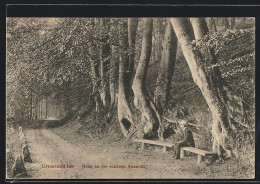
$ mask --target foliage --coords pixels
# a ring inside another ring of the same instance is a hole
[[[238,75],[245,72],[252,75],[252,70],[254,67],[255,53],[255,49],[254,44],[255,46],[254,30],[227,30],[225,33],[217,32],[209,36],[207,36],[200,42],[203,43],[196,47],[200,48],[201,47],[206,44],[209,48],[213,48],[218,61],[217,63],[209,67],[218,67],[223,70],[223,77]]]
[[[29,112],[32,105],[29,100],[31,97],[38,100],[53,93],[62,93],[70,104],[67,105],[74,107],[83,104],[88,100],[88,96],[91,92],[91,81],[98,84],[99,78],[93,78],[90,68],[91,62],[98,66],[101,61],[99,54],[102,47],[107,44],[113,44],[117,46],[122,45],[123,30],[122,25],[126,24],[127,19],[123,18],[102,19],[105,23],[101,26],[100,19],[92,18],[13,18],[7,18],[7,84],[8,116],[13,117],[18,115],[17,109],[20,113],[20,118],[24,118]],[[104,74],[105,79],[109,77],[109,70],[106,70]],[[98,86],[98,91],[102,90],[102,86]]]
[[[12,117],[15,116],[15,110],[28,111],[31,105],[28,100],[31,95],[40,98],[44,95],[50,94],[56,91],[60,91],[66,87],[75,87],[73,90],[65,89],[65,91],[76,92],[74,95],[70,93],[68,95],[76,96],[79,95],[85,95],[90,87],[89,84],[89,78],[90,74],[88,69],[89,63],[85,56],[85,50],[90,38],[91,25],[91,19],[55,18],[48,19],[32,18],[8,18],[7,23],[7,99],[9,107],[7,108],[8,116]],[[67,85],[71,82],[78,85]],[[23,115],[29,112],[22,112]]]
[[[127,22],[127,18],[104,18],[106,19],[87,18],[7,18],[7,106],[8,116],[12,117],[18,115],[24,118],[30,111],[32,104],[29,99],[36,101],[54,92],[63,94],[71,109],[75,109],[78,105],[86,103],[89,98],[88,97],[92,92],[92,84],[96,84],[102,79],[96,78],[91,74],[90,66],[92,62],[98,66],[100,62],[100,48],[107,44],[121,47],[126,44],[124,28]],[[251,95],[254,83],[253,79],[255,54],[254,51],[254,31],[251,29],[234,29],[223,32],[217,32],[201,40],[202,44],[198,46],[206,45],[213,49],[219,62],[209,67],[219,67],[223,76],[240,94],[249,105],[253,105],[254,99]],[[152,59],[156,60],[160,58],[160,50],[161,40],[163,36],[163,26],[166,20],[162,18],[154,18],[154,25]],[[135,57],[136,62],[140,54],[142,26],[139,24],[136,38]],[[148,80],[147,84],[153,86],[153,80],[157,75],[156,64],[151,63]],[[106,70],[104,74],[105,79],[109,77],[109,70]],[[182,81],[187,75],[181,69]],[[102,86],[98,86],[98,91],[102,91]],[[180,72],[176,68],[175,75]],[[149,91],[154,91],[152,86]],[[104,24],[100,25],[102,19]],[[119,53],[123,49],[118,49]]]
[[[209,48],[213,48],[218,62],[208,67],[212,67],[210,68],[218,67],[221,71],[222,76],[232,87],[236,89],[240,96],[247,98],[245,99],[248,104],[253,105],[254,103],[254,96],[250,95],[254,93],[254,81],[255,59],[255,34],[253,29],[239,30],[233,29],[235,30],[228,30],[224,32],[217,32],[209,36],[207,36],[201,40],[201,44],[197,47],[199,48],[206,44]]]
[[[207,36],[201,40],[200,45],[196,46],[197,48],[201,48],[202,46],[206,46],[214,50],[217,59],[217,63],[207,67],[212,68],[216,67],[220,69],[223,78],[232,88],[236,95],[238,95],[245,105],[245,118],[243,123],[239,125],[239,128],[236,132],[236,146],[240,154],[241,158],[249,164],[254,165],[254,155],[252,150],[254,150],[254,137],[255,119],[254,121],[255,113],[255,90],[255,80],[254,82],[255,74],[255,33],[254,29],[230,29],[223,32],[217,32],[211,35]]]

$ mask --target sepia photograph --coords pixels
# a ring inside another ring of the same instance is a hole
[[[249,17],[99,17],[6,17],[6,179],[173,179],[255,179],[255,18]]]

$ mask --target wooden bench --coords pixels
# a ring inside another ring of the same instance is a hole
[[[181,147],[181,151],[180,156],[181,158],[185,157],[186,153],[186,151],[188,151],[194,153],[198,155],[198,159],[197,163],[199,164],[204,160],[204,156],[214,156],[218,154],[211,152],[203,150],[193,147]]]
[[[163,146],[163,152],[166,152],[167,151],[167,147],[168,147],[172,148],[173,146],[173,144],[165,142],[157,141],[150,140],[144,139],[134,139],[135,142],[139,142],[142,143],[141,149],[144,149],[145,148],[145,144],[151,144],[156,145]]]

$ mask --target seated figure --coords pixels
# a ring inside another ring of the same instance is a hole
[[[176,143],[175,148],[176,155],[176,159],[180,159],[180,147],[195,147],[195,144],[192,132],[189,127],[189,125],[187,121],[183,120],[182,119],[179,123],[179,126],[177,126],[179,130],[182,134],[183,136],[182,140]]]

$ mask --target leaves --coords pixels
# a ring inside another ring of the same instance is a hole
[[[81,104],[86,97],[86,94],[90,93],[91,86],[90,82],[92,78],[90,67],[92,62],[98,65],[101,61],[99,56],[100,48],[108,44],[115,44],[120,45],[124,34],[122,26],[126,24],[127,20],[126,18],[99,19],[95,18],[7,18],[7,88],[9,100],[16,103],[9,103],[13,106],[9,108],[12,112],[19,108],[17,104],[22,104],[24,113],[31,105],[28,100],[21,96],[22,92],[29,94],[29,97],[39,98],[54,91],[59,91],[63,93],[64,89],[67,95],[71,95],[73,99],[81,99]],[[91,82],[97,82],[101,79],[96,79]],[[104,76],[107,77],[109,73],[105,73]],[[33,88],[33,94],[29,93]],[[72,86],[67,84],[72,82]],[[103,25],[100,24],[104,21]]]

